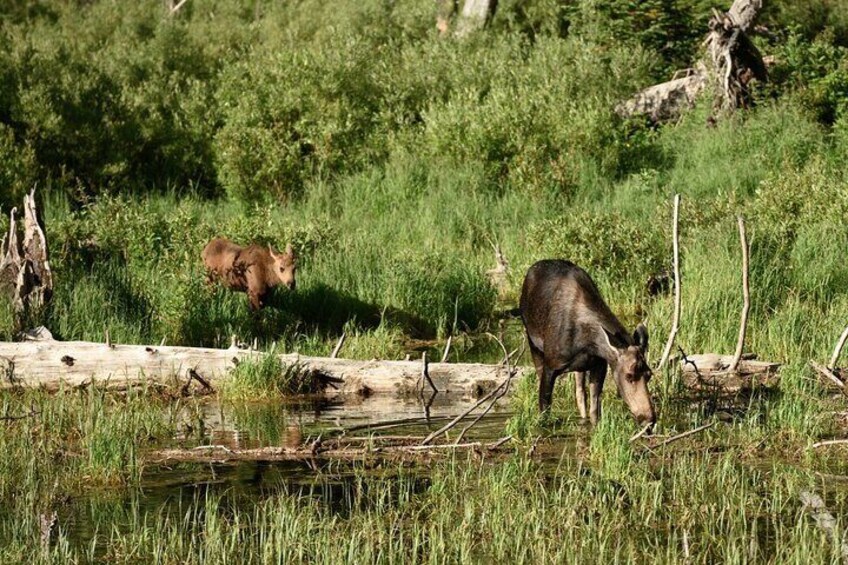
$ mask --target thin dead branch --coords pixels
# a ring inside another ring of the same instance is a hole
[[[828,366],[831,369],[835,369],[837,361],[843,348],[845,344],[848,339],[848,326],[846,326],[839,339],[835,347]]]
[[[497,388],[501,391],[493,397],[489,405],[471,422],[463,429],[454,442],[458,445],[468,431],[471,428],[479,422],[509,390],[509,386],[515,373],[510,364],[510,356],[503,342],[491,334],[487,334],[497,341],[504,354],[504,361],[506,368],[507,376],[503,383]]]
[[[663,441],[654,447],[654,449],[664,447],[672,443],[690,436],[694,435],[712,427],[715,422],[711,422],[701,426],[674,436]]]
[[[340,337],[337,343],[331,353],[330,358],[337,358],[344,344],[346,337],[346,332],[343,332]]]
[[[438,390],[430,377],[428,365],[429,366],[428,360],[427,351],[423,351],[422,354],[422,364],[421,387],[421,391],[423,395],[424,382],[428,383],[431,389],[434,393],[438,393]]]
[[[653,426],[653,424],[647,424],[637,433],[630,438],[629,441],[630,443],[634,442],[647,433]]]
[[[839,439],[835,440],[826,440],[814,443],[812,446],[814,448],[818,448],[827,446],[840,445],[848,445],[848,439]]]
[[[681,283],[679,265],[679,213],[680,195],[676,194],[674,198],[673,221],[673,260],[674,282],[674,310],[671,330],[657,369],[662,369],[668,360],[675,340],[679,330],[679,325],[681,310]]]
[[[737,371],[742,355],[747,327],[750,307],[749,266],[749,251],[746,236],[744,221],[743,216],[739,215],[737,217],[742,253],[742,276],[743,298],[743,308],[740,323],[740,328],[736,348],[733,359],[728,370],[732,372]]]
[[[452,335],[449,335],[447,339],[446,343],[441,360],[442,363],[446,363],[448,360],[450,352],[452,341]]]

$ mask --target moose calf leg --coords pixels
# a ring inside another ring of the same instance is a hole
[[[600,421],[601,415],[601,400],[604,381],[606,374],[606,363],[601,367],[592,369],[589,374],[590,388],[590,421],[594,426]]]
[[[575,391],[577,406],[581,419],[585,420],[587,418],[586,397],[585,381],[588,376],[588,372],[577,372],[574,374],[575,380]]]

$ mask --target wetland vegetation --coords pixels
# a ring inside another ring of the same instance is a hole
[[[809,359],[826,360],[848,319],[848,12],[841,4],[819,0],[768,2],[754,42],[773,59],[769,82],[756,86],[754,107],[713,120],[708,96],[675,123],[656,126],[615,116],[614,104],[695,60],[712,3],[699,0],[614,1],[502,0],[487,29],[463,39],[439,37],[434,2],[189,1],[171,18],[159,2],[6,1],[0,8],[0,202],[6,211],[37,182],[56,284],[52,305],[36,319],[60,339],[101,341],[107,328],[114,342],[228,346],[232,335],[267,350],[326,355],[344,330],[346,357],[396,359],[428,349],[435,360],[451,334],[451,361],[498,361],[503,354],[484,332],[502,333],[508,350],[521,346],[521,323],[511,317],[525,269],[541,257],[568,257],[587,269],[627,327],[644,320],[652,334],[649,359],[658,360],[671,321],[672,297],[647,291],[647,278],[669,268],[671,198],[681,193],[683,316],[678,342],[686,352],[733,352],[741,303],[735,214],[744,214],[750,237],[752,306],[746,350],[782,364],[779,388],[721,397],[687,390],[673,366],[652,380],[661,438],[715,421],[705,432],[666,446],[629,440],[636,428],[608,385],[604,419],[594,431],[576,420],[571,379],[559,379],[551,420],[539,420],[534,378],[526,374],[479,438],[513,437],[498,452],[476,449],[399,463],[364,455],[360,461],[169,463],[148,456],[166,446],[276,445],[325,433],[345,418],[339,407],[282,402],[298,385],[296,370],[264,362],[242,368],[229,387],[204,397],[156,387],[113,393],[93,387],[55,391],[5,389],[0,396],[0,562],[23,562],[582,562],[601,559],[631,562],[839,562],[842,540],[820,529],[798,497],[804,489],[821,494],[843,533],[848,499],[844,447],[814,448],[815,441],[846,434],[846,399],[827,390],[808,367]],[[249,313],[245,296],[205,286],[199,250],[213,236],[294,246],[300,257],[297,292],[279,291],[258,315]],[[510,263],[506,283],[499,287],[489,280],[495,242]],[[0,334],[8,341],[16,332],[8,305],[0,306]],[[426,435],[424,425],[379,433]],[[397,411],[420,415],[420,405],[405,402]]]

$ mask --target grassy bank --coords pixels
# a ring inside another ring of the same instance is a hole
[[[650,359],[658,359],[671,319],[672,297],[648,294],[645,282],[671,265],[671,198],[681,193],[683,316],[678,342],[688,352],[733,352],[742,300],[736,214],[745,216],[751,248],[752,308],[746,350],[782,364],[780,390],[729,399],[692,399],[672,369],[652,380],[662,433],[671,434],[713,420],[715,427],[662,453],[651,453],[627,441],[634,427],[609,383],[602,425],[591,432],[574,421],[572,381],[564,378],[555,395],[554,419],[539,421],[532,377],[519,383],[506,433],[513,433],[515,453],[494,463],[452,459],[427,469],[387,470],[383,481],[357,467],[303,471],[318,484],[344,482],[350,487],[337,505],[278,486],[249,499],[215,489],[216,467],[184,469],[205,487],[199,498],[145,508],[145,451],[175,441],[206,441],[198,400],[144,389],[117,396],[97,389],[0,393],[0,451],[0,562],[64,562],[98,558],[112,562],[407,561],[654,561],[689,562],[825,562],[839,560],[839,540],[829,540],[804,513],[797,495],[805,487],[822,493],[838,518],[846,508],[842,452],[812,449],[814,440],[842,433],[843,402],[827,394],[806,365],[809,359],[826,360],[848,317],[848,177],[848,13],[832,2],[772,2],[761,17],[770,32],[753,38],[763,53],[776,55],[769,84],[755,86],[753,108],[714,117],[707,97],[679,121],[661,126],[619,119],[612,110],[618,101],[694,62],[710,5],[698,1],[628,2],[502,1],[488,29],[461,41],[437,36],[434,4],[417,2],[225,2],[188,2],[176,17],[163,17],[161,3],[128,6],[105,2],[10,2],[0,7],[0,203],[6,211],[37,181],[56,284],[52,306],[40,320],[60,339],[103,340],[107,329],[113,342],[227,346],[232,335],[267,349],[326,355],[345,331],[344,357],[397,359],[429,347],[437,359],[448,335],[453,336],[452,361],[499,360],[502,352],[484,332],[499,333],[503,312],[515,308],[524,270],[539,258],[568,257],[587,269],[626,326],[645,320],[651,334]],[[245,296],[205,285],[199,251],[213,236],[295,247],[300,257],[297,292],[278,291],[261,314],[249,313]],[[300,391],[296,377],[270,362],[240,370],[223,403]],[[276,444],[291,414],[260,412],[247,403],[237,410],[240,426]],[[496,289],[485,272],[494,266],[493,243],[500,246],[511,266],[505,285]],[[57,509],[59,534],[42,549],[39,518]],[[82,513],[97,535],[84,538],[64,521],[70,507]],[[509,351],[521,344],[521,323],[510,318],[503,329]],[[0,308],[0,338],[12,339],[14,326],[6,308]],[[538,436],[561,457],[528,456]]]

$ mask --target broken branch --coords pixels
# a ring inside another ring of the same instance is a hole
[[[832,369],[836,368],[836,364],[840,354],[845,344],[848,339],[848,326],[846,326],[839,339],[835,347],[828,366]]]
[[[661,369],[667,362],[679,329],[679,325],[681,306],[681,286],[679,266],[679,213],[680,195],[676,194],[674,198],[673,223],[673,259],[674,281],[674,309],[672,327],[657,369]]]
[[[740,240],[742,251],[742,275],[743,297],[743,309],[740,322],[740,328],[735,353],[729,368],[729,372],[735,372],[738,368],[742,355],[747,326],[750,307],[749,270],[749,254],[743,217],[739,214],[737,218]]]

